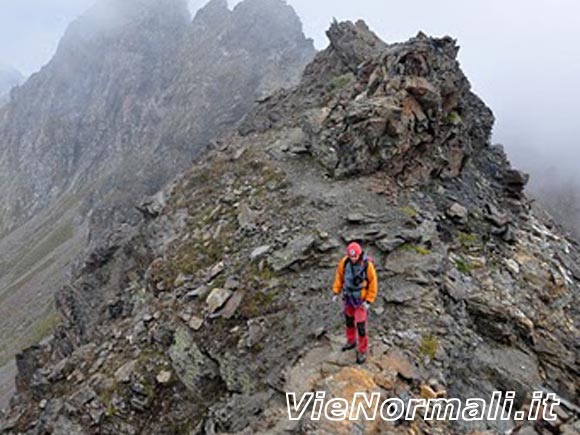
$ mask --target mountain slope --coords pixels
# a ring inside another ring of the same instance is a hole
[[[304,67],[315,54],[312,41],[305,38],[300,22],[293,9],[280,0],[245,0],[229,11],[226,0],[213,0],[190,21],[185,0],[102,0],[69,26],[53,59],[41,70],[13,92],[12,101],[0,110],[0,182],[3,204],[0,214],[0,296],[2,315],[0,323],[0,366],[17,352],[45,335],[54,318],[53,293],[65,283],[68,267],[101,232],[115,225],[129,224],[137,219],[135,205],[141,195],[154,193],[190,165],[194,155],[222,130],[240,120],[258,99],[276,88],[297,82]],[[273,34],[264,39],[265,33],[247,31],[255,25]],[[12,378],[1,375],[0,385],[12,384]]]
[[[402,44],[384,44],[360,22],[333,24],[328,33],[331,45],[308,66],[299,86],[262,101],[237,130],[221,136],[217,146],[203,154],[191,170],[171,187],[141,204],[142,222],[115,229],[95,243],[96,248],[56,298],[63,321],[51,341],[18,355],[18,393],[4,419],[4,432],[137,433],[396,433],[411,429],[416,433],[462,433],[489,428],[493,434],[521,428],[517,421],[416,421],[410,428],[380,421],[337,422],[305,419],[288,421],[284,392],[325,391],[332,397],[349,398],[360,389],[406,400],[435,392],[456,398],[489,397],[496,389],[517,391],[516,408],[525,407],[526,394],[543,387],[565,399],[556,422],[539,421],[535,429],[570,434],[578,427],[579,357],[579,247],[537,217],[522,192],[528,177],[511,168],[501,148],[488,143],[494,116],[472,91],[456,60],[457,48],[452,38],[433,39],[421,34]],[[340,352],[343,319],[339,307],[330,303],[333,273],[347,242],[362,241],[377,265],[381,288],[370,318],[371,354],[366,366],[353,368],[354,356]]]

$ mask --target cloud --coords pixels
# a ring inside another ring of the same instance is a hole
[[[429,0],[388,1],[380,0],[288,0],[302,18],[306,34],[314,39],[317,47],[322,50],[327,43],[324,33],[334,16],[339,20],[364,18],[383,39],[392,42],[408,39],[420,30],[438,36],[448,34],[458,39],[461,46],[460,60],[476,91],[494,111],[497,118],[495,140],[504,143],[517,164],[529,169],[539,165],[552,164],[573,165],[566,156],[577,156],[579,144],[575,133],[576,101],[580,101],[580,44],[580,4],[575,0],[536,1],[514,0],[508,2],[497,0],[440,0],[436,2]],[[21,0],[14,2],[4,1],[0,23],[0,61],[14,66],[26,74],[36,71],[50,59],[68,23],[92,5],[94,0]],[[204,5],[206,0],[190,0],[191,12]],[[230,8],[240,1],[229,0]]]

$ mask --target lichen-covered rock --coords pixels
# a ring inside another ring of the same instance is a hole
[[[174,343],[170,348],[168,352],[174,371],[183,384],[192,391],[196,392],[205,378],[211,378],[216,376],[218,372],[218,368],[215,362],[211,360],[208,356],[204,355],[196,343],[194,338],[186,328],[180,328],[175,332]]]

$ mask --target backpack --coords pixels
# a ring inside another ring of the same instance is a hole
[[[363,284],[367,281],[368,265],[372,260],[369,256],[363,255],[363,267],[359,273],[355,274],[354,273],[353,265],[349,257],[345,258],[344,265],[345,276],[347,273],[347,268],[350,267],[354,275],[354,281],[352,287],[347,286],[346,281],[343,287],[343,291],[346,297],[349,297],[355,300],[360,300],[362,295]]]

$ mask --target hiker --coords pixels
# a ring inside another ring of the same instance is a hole
[[[375,301],[378,287],[376,272],[371,260],[366,256],[358,243],[353,242],[347,246],[347,255],[340,260],[335,276],[333,290],[334,294],[333,301],[337,301],[341,292],[343,297],[346,322],[346,344],[342,347],[342,351],[354,349],[357,345],[357,332],[358,335],[357,364],[363,364],[366,360],[368,345],[367,320],[369,306]]]

